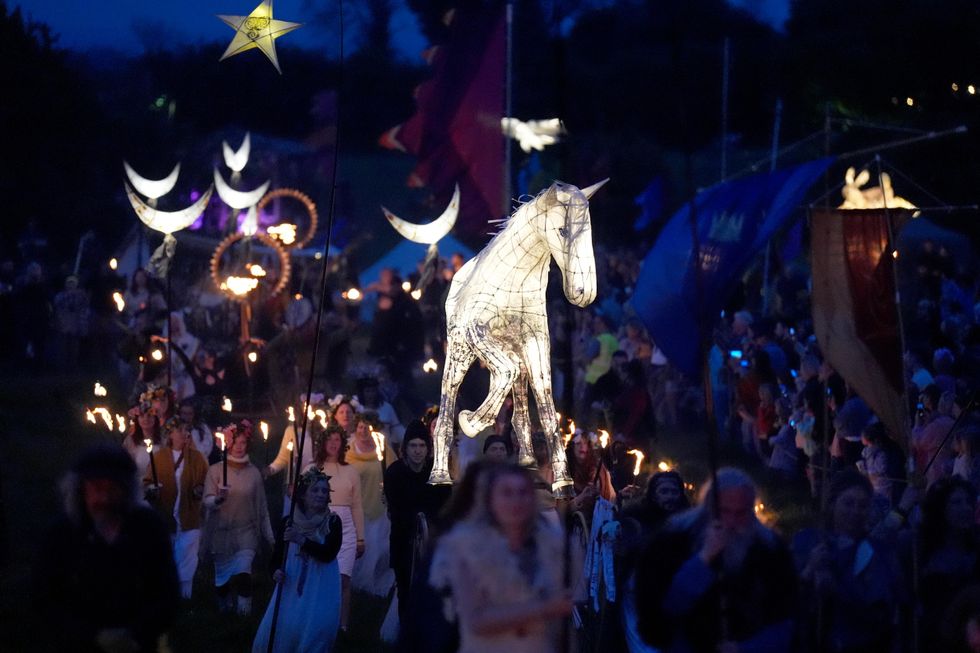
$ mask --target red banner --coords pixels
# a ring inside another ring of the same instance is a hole
[[[504,141],[501,131],[504,101],[505,59],[505,19],[499,4],[488,10],[477,3],[467,3],[453,12],[448,43],[432,49],[427,59],[432,67],[434,76],[416,89],[417,111],[409,120],[383,134],[379,140],[382,146],[418,155],[418,164],[408,178],[408,185],[414,187],[427,186],[434,192],[438,206],[447,202],[455,184],[459,183],[461,191],[460,213],[457,224],[459,229],[471,236],[484,235],[487,230],[487,220],[504,216],[506,205],[503,190]]]
[[[816,210],[811,213],[811,257],[813,280],[812,303],[814,330],[824,356],[854,390],[870,407],[900,443],[907,443],[908,421],[904,392],[901,341],[896,297],[893,250],[889,237],[889,218],[895,234],[911,216],[905,210]]]

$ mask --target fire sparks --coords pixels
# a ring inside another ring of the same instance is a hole
[[[634,455],[636,458],[633,474],[635,478],[637,476],[640,474],[642,463],[645,457],[642,451],[634,449],[627,452],[630,455]]]

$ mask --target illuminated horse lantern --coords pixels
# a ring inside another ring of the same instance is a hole
[[[434,441],[435,460],[429,480],[431,484],[451,484],[447,459],[453,439],[453,424],[458,390],[469,367],[478,357],[491,372],[489,395],[476,410],[459,412],[459,427],[471,438],[493,423],[508,393],[512,393],[514,403],[513,426],[519,442],[519,462],[527,467],[533,464],[527,387],[531,385],[543,431],[548,434],[554,478],[552,489],[556,495],[566,494],[573,481],[568,476],[566,459],[552,395],[549,334],[546,307],[546,290],[551,259],[556,261],[563,277],[563,292],[570,303],[586,308],[596,297],[596,274],[588,200],[606,181],[582,189],[557,182],[520,207],[504,223],[502,228],[481,252],[462,267],[453,278],[446,302],[448,341]]]

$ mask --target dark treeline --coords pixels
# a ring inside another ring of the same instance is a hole
[[[573,2],[523,0],[516,3],[514,113],[522,119],[562,116],[571,132],[565,145],[544,153],[542,174],[584,184],[605,175],[615,178],[602,211],[618,218],[597,225],[600,239],[625,240],[636,211],[631,200],[654,175],[665,175],[668,210],[685,200],[691,189],[715,183],[720,175],[722,42],[730,38],[729,175],[768,153],[776,99],[783,100],[782,144],[788,144],[821,128],[827,106],[836,118],[936,131],[966,123],[972,133],[890,152],[889,160],[949,203],[974,203],[980,175],[977,159],[980,96],[967,93],[968,84],[980,85],[980,11],[972,0],[938,0],[892,3],[881,0],[795,0],[784,32],[778,32],[722,0]],[[226,137],[233,143],[245,129],[271,137],[304,140],[319,126],[312,108],[317,95],[338,86],[337,35],[333,3],[308,1],[311,28],[323,33],[323,52],[294,48],[287,38],[277,43],[285,75],[249,56],[218,62],[224,43],[169,50],[147,37],[145,53],[127,58],[107,51],[80,54],[59,48],[57,34],[0,1],[0,78],[6,91],[0,114],[6,128],[0,160],[0,187],[6,202],[2,233],[8,248],[30,218],[51,226],[53,247],[70,252],[85,229],[117,235],[130,218],[121,189],[121,159],[126,158],[146,176],[164,176],[175,163]],[[388,24],[395,2],[372,0],[351,11],[343,93],[343,150],[394,156],[375,145],[380,132],[412,115],[412,88],[427,75],[422,59],[405,61],[393,57]],[[841,152],[898,138],[902,134],[836,125],[832,151]],[[451,3],[408,1],[428,39],[437,41],[445,34],[441,16]],[[823,138],[793,153],[795,160],[822,154]],[[684,153],[693,154],[693,179],[686,179]],[[526,159],[515,147],[515,165]]]

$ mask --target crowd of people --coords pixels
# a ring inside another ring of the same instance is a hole
[[[125,283],[108,268],[49,294],[39,265],[2,288],[0,299],[29,303],[50,329],[15,329],[9,365],[76,366],[95,361],[128,399],[127,428],[118,447],[98,446],[78,460],[63,484],[66,516],[45,541],[34,585],[43,610],[65,612],[72,592],[93,583],[100,591],[57,635],[95,650],[156,650],[185,600],[204,590],[223,615],[263,613],[253,650],[301,651],[333,651],[358,618],[358,591],[386,599],[382,637],[402,651],[558,651],[563,637],[582,650],[675,651],[980,651],[980,427],[974,395],[980,384],[980,324],[976,282],[929,242],[916,255],[911,287],[902,296],[916,307],[916,320],[907,325],[905,362],[912,427],[908,443],[889,431],[823,356],[810,324],[805,275],[787,271],[772,285],[771,310],[759,310],[752,280],[742,286],[714,330],[709,360],[713,415],[707,415],[701,385],[676,371],[629,307],[640,264],[634,251],[597,252],[600,300],[591,310],[570,310],[556,292],[549,307],[555,396],[561,401],[573,499],[555,500],[546,434],[533,434],[534,469],[518,467],[509,400],[493,426],[474,440],[460,436],[451,456],[455,486],[428,485],[436,413],[418,390],[422,359],[441,361],[444,330],[439,308],[460,258],[406,279],[410,289],[427,280],[421,301],[412,298],[395,271],[385,271],[363,301],[374,303],[366,354],[355,356],[360,307],[340,294],[348,281],[332,277],[314,376],[316,392],[306,397],[307,367],[315,338],[314,303],[299,294],[268,298],[256,307],[252,340],[239,340],[238,314],[209,299],[208,283],[176,284],[179,301],[168,306],[160,283],[140,269]],[[676,470],[634,469],[636,450],[652,459],[669,434],[704,425],[711,416],[721,445],[750,471],[723,466],[706,479],[684,479]],[[759,517],[757,481],[810,495],[811,527],[789,534]],[[275,415],[284,428],[273,456],[256,438],[258,416]],[[255,576],[269,573],[277,586],[267,604],[254,606]],[[481,402],[480,372],[461,389],[461,404]],[[233,421],[220,405],[229,394],[250,408]],[[260,363],[249,369],[247,351],[258,351]]]

